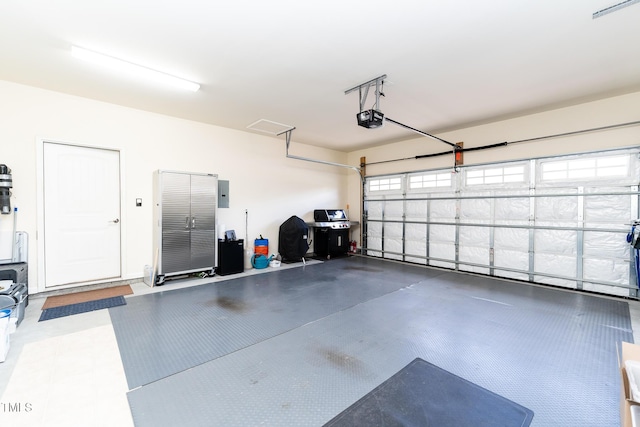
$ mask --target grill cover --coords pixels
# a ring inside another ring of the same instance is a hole
[[[279,229],[279,239],[278,248],[283,261],[301,261],[309,248],[308,239],[308,226],[302,219],[294,215],[292,216],[281,225]]]

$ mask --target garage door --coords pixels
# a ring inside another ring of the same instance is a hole
[[[451,169],[366,177],[363,223],[363,249],[367,255],[415,263],[619,296],[638,297],[632,249],[625,239],[631,225],[638,217],[639,150],[621,150],[466,167],[453,174]]]

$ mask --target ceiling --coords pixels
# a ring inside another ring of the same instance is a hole
[[[346,90],[386,73],[380,108],[388,118],[432,134],[462,127],[640,90],[640,2],[595,19],[591,14],[623,0],[544,0],[524,2],[509,0],[464,1],[417,0],[327,0],[320,2],[285,0],[258,1],[150,0],[1,0],[0,9],[0,79],[168,115],[241,130],[261,118],[296,127],[291,140],[346,151],[417,137],[415,133],[388,122],[382,128],[370,130],[357,126],[358,91],[345,95]],[[182,92],[119,76],[79,60],[69,54],[73,44],[201,83],[199,92]],[[366,108],[372,108],[375,97],[370,93]]]

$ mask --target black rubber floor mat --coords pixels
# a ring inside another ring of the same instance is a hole
[[[128,380],[157,379],[140,383],[127,394],[136,427],[199,426],[245,427],[258,425],[320,427],[401,370],[417,357],[536,412],[530,426],[610,426],[619,424],[619,374],[615,347],[621,341],[634,342],[627,301],[452,272],[434,275],[429,270],[381,260],[351,257],[309,266],[279,271],[185,289],[127,298],[127,305],[109,309]]]
[[[462,427],[466,426],[481,427],[524,427],[529,426],[533,417],[533,411],[425,361],[417,358],[396,374],[366,395],[327,423],[324,427],[336,427],[373,426],[384,427],[399,426],[410,427],[435,426],[444,427],[449,426]]]
[[[102,309],[124,305],[127,305],[124,296],[117,296],[108,298],[85,302],[52,308],[43,310],[39,319],[39,321],[44,321],[92,311]]]
[[[331,261],[330,269],[319,264],[255,275],[189,288],[165,291],[153,294],[130,297],[126,306],[110,312],[130,390],[150,383],[244,348],[366,301],[374,299],[422,280],[442,274],[441,272],[406,267],[393,263],[385,269],[370,267],[367,259],[358,262],[359,270],[351,271],[355,263],[346,259]]]

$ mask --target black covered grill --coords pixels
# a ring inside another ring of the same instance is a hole
[[[309,248],[308,239],[308,226],[302,219],[296,216],[292,216],[281,225],[279,229],[279,235],[278,250],[283,262],[296,262],[303,261],[305,255]]]

